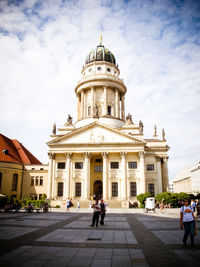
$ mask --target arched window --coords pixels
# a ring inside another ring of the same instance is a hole
[[[2,181],[2,173],[0,171],[0,189],[1,191]]]
[[[13,174],[13,178],[12,187],[12,191],[16,191],[17,189],[18,178],[18,174],[14,173],[16,174]]]

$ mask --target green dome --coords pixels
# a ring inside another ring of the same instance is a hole
[[[88,64],[95,61],[106,61],[112,63],[116,65],[116,61],[114,56],[110,50],[106,48],[102,45],[101,44],[96,47],[96,48],[91,50],[90,52],[86,57],[85,64]]]

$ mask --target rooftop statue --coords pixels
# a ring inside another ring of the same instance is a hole
[[[55,123],[53,124],[52,133],[54,135],[56,135],[56,124]]]
[[[99,117],[98,107],[97,104],[95,104],[94,109],[94,117]]]
[[[140,119],[139,126],[140,133],[143,133],[143,129],[144,127],[142,121]]]
[[[66,121],[65,125],[69,125],[72,124],[73,118],[69,115],[71,114],[68,114],[67,123]]]
[[[129,112],[128,115],[126,117],[126,122],[130,123],[134,123],[132,121],[132,116]]]
[[[167,140],[165,138],[165,131],[166,130],[162,129],[162,137],[163,141]]]

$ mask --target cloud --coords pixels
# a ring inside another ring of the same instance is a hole
[[[130,112],[136,124],[140,120],[144,122],[145,138],[152,138],[154,125],[157,124],[160,137],[162,128],[165,128],[168,143],[171,148],[169,154],[170,178],[174,178],[176,173],[186,165],[199,159],[199,111],[200,77],[199,72],[200,66],[199,39],[200,17],[200,5],[198,1],[111,1],[102,0],[68,1],[27,1],[0,1],[0,48],[2,52],[0,56],[0,89],[1,93],[0,104],[0,121],[2,133],[11,138],[15,138],[22,142],[35,155],[43,162],[47,162],[47,148],[45,144],[48,140],[52,125],[55,121],[58,127],[64,124],[69,112],[76,121],[76,99],[74,91],[75,85],[81,77],[80,73],[87,53],[98,44],[99,33],[103,30],[103,42],[114,54],[118,62],[122,77],[127,87],[126,102],[126,113]]]

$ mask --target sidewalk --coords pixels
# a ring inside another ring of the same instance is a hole
[[[81,209],[79,212],[72,208],[70,212],[65,212],[65,207],[57,209],[53,209],[48,213],[0,213],[0,266],[59,266],[73,266],[78,267],[86,266],[90,267],[123,266],[191,266],[200,266],[200,234],[195,238],[196,250],[192,251],[189,245],[189,239],[187,248],[183,247],[182,240],[183,232],[179,228],[179,209],[169,209],[164,215],[158,212],[145,214],[142,209],[112,209],[106,215],[105,222],[105,226],[94,227],[90,227],[92,215],[92,210],[89,214],[88,209]],[[198,220],[197,225],[199,234],[200,225]]]

